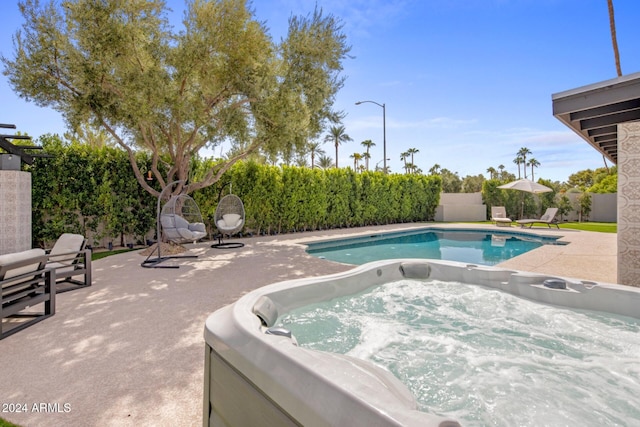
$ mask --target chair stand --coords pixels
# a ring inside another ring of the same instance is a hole
[[[222,242],[223,235],[221,234],[216,235],[218,236],[214,236],[218,239],[218,243],[211,245],[211,248],[220,249],[232,249],[244,247],[244,243],[238,242]]]
[[[172,268],[176,269],[180,267],[176,265],[158,265],[165,261],[170,259],[189,258],[198,258],[198,255],[183,255],[165,256],[161,256],[160,241],[157,245],[157,251],[155,249],[140,265],[145,268]],[[155,258],[151,258],[156,252],[157,252],[157,256]]]

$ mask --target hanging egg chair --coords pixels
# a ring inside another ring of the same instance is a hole
[[[221,242],[224,235],[230,236],[237,233],[242,230],[245,222],[245,213],[244,206],[241,199],[237,196],[233,194],[228,194],[220,199],[214,217],[215,224],[219,232],[217,236],[219,242],[210,246],[213,248],[239,248],[245,245],[239,242]]]
[[[163,234],[166,240],[179,244],[186,242],[195,242],[200,239],[204,238],[207,234],[206,229],[201,213],[197,204],[194,199],[185,194],[179,194],[171,197],[167,203],[163,206],[160,216],[160,220]]]

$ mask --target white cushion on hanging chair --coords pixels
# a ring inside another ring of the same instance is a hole
[[[206,233],[206,228],[204,223],[203,223],[197,222],[199,223],[190,223],[188,227],[190,231]]]
[[[235,227],[238,223],[241,217],[240,215],[236,214],[223,214],[223,219],[225,223],[227,228]]]
[[[184,228],[185,229],[189,229],[189,222],[185,219],[182,217],[178,215],[174,215],[175,227],[175,228],[180,229]]]

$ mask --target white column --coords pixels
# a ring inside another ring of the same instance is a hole
[[[8,170],[0,170],[0,255],[31,249],[32,229],[32,213],[31,174],[27,172]]]
[[[617,275],[619,283],[634,286],[640,286],[640,122],[630,122],[618,125],[618,194],[617,237],[618,249],[617,260],[618,270]]]

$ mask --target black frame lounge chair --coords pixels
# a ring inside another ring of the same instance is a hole
[[[554,219],[556,215],[559,208],[547,208],[546,212],[538,219],[527,219],[517,220],[516,222],[523,228],[527,227],[530,228],[537,223],[546,224],[550,229],[553,224],[559,229],[558,221]]]
[[[33,249],[26,251],[0,256],[0,340],[22,330],[55,314],[55,271],[46,267],[47,257],[43,249]],[[36,311],[33,307],[43,303],[43,311]]]

